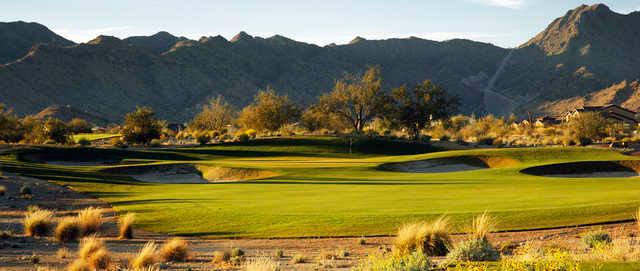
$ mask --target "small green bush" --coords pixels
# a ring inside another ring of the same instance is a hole
[[[152,147],[160,147],[161,145],[161,141],[158,139],[153,139],[149,142],[149,146]]]
[[[240,142],[248,142],[250,140],[250,136],[244,133],[242,133],[237,136],[237,140]]]
[[[81,146],[85,147],[91,145],[91,141],[89,141],[89,140],[85,138],[82,138],[78,140],[78,144]]]
[[[196,133],[195,137],[197,142],[201,145],[203,145],[207,144],[211,140],[211,136],[206,132],[198,132],[200,133]]]
[[[489,241],[483,238],[484,239],[471,239],[460,243],[455,246],[450,252],[447,256],[447,261],[453,263],[462,262],[466,262],[473,261],[471,262],[482,261],[495,261],[500,259],[500,255],[496,248],[491,245]]]
[[[274,253],[274,256],[278,259],[282,258],[284,255],[284,250],[282,249],[276,249]]]
[[[612,240],[611,236],[607,233],[603,232],[590,232],[583,236],[582,240],[584,244],[591,248],[592,248],[603,245],[611,244]]]

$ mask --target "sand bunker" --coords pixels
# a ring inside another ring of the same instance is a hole
[[[521,171],[523,173],[533,175],[551,177],[578,178],[618,177],[635,177],[639,176],[640,168],[640,161],[631,161],[600,161],[578,162],[564,163],[540,166],[528,168]]]
[[[381,166],[382,169],[401,172],[422,173],[434,173],[457,172],[484,169],[489,168],[504,167],[517,164],[516,160],[506,158],[496,157],[468,156],[462,156],[460,157],[439,158],[424,160],[407,162],[386,164]]]
[[[137,180],[144,182],[174,184],[188,184],[217,182],[242,181],[260,179],[276,176],[273,172],[263,170],[236,168],[230,168],[211,166],[187,164],[167,164],[163,165],[137,166],[111,168],[104,171],[108,172],[127,175]]]

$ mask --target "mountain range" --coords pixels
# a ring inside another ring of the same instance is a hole
[[[388,88],[430,79],[462,100],[461,113],[508,115],[512,113],[559,114],[574,107],[594,103],[620,103],[634,110],[640,109],[640,101],[637,81],[640,77],[640,12],[620,15],[602,4],[577,7],[551,23],[545,30],[517,48],[503,48],[487,43],[457,39],[440,42],[411,37],[403,39],[369,40],[357,36],[349,44],[321,46],[300,42],[278,35],[266,38],[252,36],[242,31],[229,41],[221,36],[208,37],[192,40],[162,32],[149,36],[139,36],[120,39],[109,36],[100,36],[88,42],[77,44],[62,37],[40,24],[20,22],[0,23],[0,100],[20,114],[34,114],[46,107],[55,105],[118,122],[138,105],[152,106],[161,118],[171,121],[186,121],[210,98],[221,95],[238,108],[250,103],[258,90],[271,86],[301,104],[313,103],[320,94],[331,90],[334,81],[348,73],[358,73],[372,65],[381,66],[384,86]]]

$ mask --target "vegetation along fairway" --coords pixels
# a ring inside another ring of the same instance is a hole
[[[535,176],[521,173],[523,169],[535,166],[576,161],[611,161],[636,159],[616,152],[602,149],[565,147],[482,149],[455,151],[442,151],[422,145],[370,140],[354,140],[350,151],[348,139],[333,137],[296,137],[288,138],[259,139],[248,143],[231,143],[188,148],[153,150],[130,150],[36,147],[19,150],[2,155],[2,170],[60,182],[108,201],[120,212],[136,212],[139,217],[138,225],[144,229],[175,234],[214,237],[291,237],[389,235],[402,223],[431,218],[445,214],[452,216],[456,231],[463,231],[471,216],[487,211],[498,218],[498,230],[519,230],[629,220],[640,203],[638,178],[568,178]],[[167,184],[139,182],[129,176],[113,173],[113,168],[176,163],[192,163],[205,166],[263,169],[277,174],[265,179],[234,182],[217,182],[197,184]],[[471,157],[476,156],[491,160],[489,168],[458,172],[419,173],[389,171],[380,166],[384,164],[440,158]],[[61,165],[30,161],[34,157],[45,157],[50,160],[71,159],[115,159],[120,163],[96,166]]]

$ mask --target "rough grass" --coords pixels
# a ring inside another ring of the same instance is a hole
[[[110,254],[103,240],[99,239],[96,235],[92,235],[81,239],[79,248],[78,253],[79,258],[89,265],[93,269],[106,269],[109,265],[111,261]]]
[[[183,239],[178,237],[174,237],[166,241],[163,245],[160,250],[160,256],[163,261],[168,262],[182,262],[187,260],[189,256],[188,242]]]
[[[449,252],[452,242],[448,232],[449,225],[449,221],[448,217],[443,216],[429,223],[424,222],[405,224],[398,231],[398,233],[393,243],[394,247],[394,251],[396,254],[405,255],[415,252],[423,253],[429,256],[444,256]]]
[[[136,256],[131,260],[130,266],[135,270],[147,268],[157,263],[157,245],[153,242],[147,242],[140,250]]]
[[[78,222],[82,230],[82,234],[86,236],[95,233],[99,232],[102,225],[104,223],[102,215],[102,208],[89,207],[82,210],[78,212]]]
[[[279,172],[279,176],[267,179],[232,183],[200,184],[141,184],[127,176],[107,173],[101,170],[118,166],[75,167],[43,164],[20,160],[18,153],[2,155],[0,160],[3,170],[46,179],[73,186],[75,190],[89,193],[110,203],[119,213],[134,212],[138,214],[136,224],[146,230],[181,235],[257,238],[287,237],[389,235],[396,232],[397,226],[418,219],[434,219],[445,213],[451,216],[451,232],[465,232],[467,223],[474,215],[487,210],[501,222],[496,230],[519,230],[607,222],[632,219],[640,201],[640,182],[631,178],[599,178],[577,179],[541,177],[522,174],[522,169],[548,164],[577,161],[627,160],[636,159],[613,151],[587,148],[513,148],[452,151],[413,155],[392,156],[387,153],[361,152],[359,148],[350,155],[338,139],[304,138],[295,139],[255,141],[248,144],[228,144],[166,150],[107,150],[88,148],[39,147],[29,151],[72,154],[76,157],[114,157],[143,165],[170,163],[200,164],[213,166],[250,168]],[[426,174],[388,172],[377,170],[381,164],[459,156],[504,157],[518,161],[518,165],[457,173]]]
[[[55,229],[54,236],[58,242],[62,243],[66,243],[71,242],[77,240],[81,236],[82,232],[82,228],[76,217],[65,217],[59,221]]]
[[[42,209],[38,209],[31,212],[27,212],[23,221],[26,236],[46,236],[51,230],[52,226],[53,212],[46,210]]]
[[[133,237],[133,224],[135,221],[135,214],[133,213],[128,213],[123,216],[120,216],[118,220],[119,238],[120,239],[132,239]]]
[[[243,265],[242,270],[245,271],[280,271],[281,269],[280,264],[277,262],[267,257],[259,257],[250,260]]]

